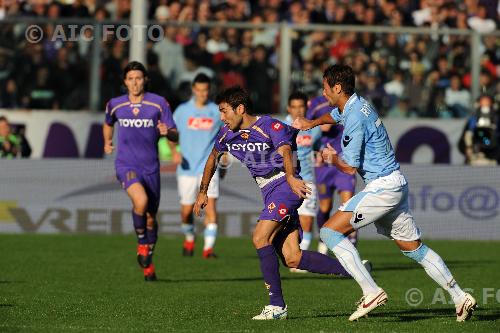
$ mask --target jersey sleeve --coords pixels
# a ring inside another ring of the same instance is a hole
[[[218,152],[226,152],[228,151],[225,141],[227,134],[228,130],[226,126],[225,126],[221,128],[216,136],[215,140],[214,147]]]
[[[166,124],[169,129],[177,129],[176,124],[173,118],[172,112],[169,103],[164,99],[162,99],[160,105],[162,109],[161,116],[161,121]]]
[[[342,138],[342,159],[350,166],[356,168],[360,166],[361,153],[362,147],[364,141],[365,129],[365,125],[363,121],[360,117],[349,117],[346,122],[344,126],[344,130]]]
[[[270,128],[269,129],[269,134],[275,148],[276,149],[283,145],[290,145],[292,148],[292,150],[297,150],[296,139],[299,130],[285,124],[279,120],[273,119],[269,124]]]
[[[105,115],[105,123],[110,126],[113,126],[114,124],[117,120],[115,113],[112,114],[113,107],[111,101],[110,101],[106,104]]]

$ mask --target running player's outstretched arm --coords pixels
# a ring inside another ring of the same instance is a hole
[[[320,117],[312,120],[307,119],[303,117],[300,117],[296,118],[292,124],[293,127],[298,129],[301,130],[308,130],[317,126],[325,124],[336,124],[336,122],[333,118],[330,113],[326,113]]]
[[[201,216],[201,210],[207,205],[208,201],[208,197],[207,193],[210,182],[216,170],[217,165],[217,161],[219,153],[217,149],[214,147],[211,152],[206,162],[200,187],[199,191],[193,210],[196,216]]]
[[[110,154],[113,152],[114,148],[112,141],[113,137],[114,127],[105,123],[103,125],[104,151],[106,154]]]
[[[295,177],[295,172],[293,164],[293,158],[292,149],[290,145],[286,144],[279,147],[277,151],[283,158],[283,166],[286,176],[287,181],[289,184],[293,192],[299,196],[299,197],[306,198],[307,194],[311,193],[311,191],[304,181]]]

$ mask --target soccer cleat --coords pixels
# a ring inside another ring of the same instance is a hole
[[[153,264],[150,264],[148,267],[143,269],[144,276],[144,280],[148,282],[157,281],[157,278],[155,273],[155,269]]]
[[[254,320],[269,320],[282,319],[286,319],[287,317],[287,306],[283,307],[271,305],[266,305],[260,314],[251,318]]]
[[[457,322],[461,322],[466,321],[470,319],[473,313],[473,312],[477,306],[477,303],[473,296],[468,293],[466,293],[464,299],[460,304],[456,305]]]
[[[145,244],[139,244],[137,248],[137,260],[139,264],[142,268],[145,268],[151,265],[153,252],[149,245]]]
[[[372,271],[373,267],[372,263],[368,260],[362,260],[362,263],[366,269],[369,273]]]
[[[361,317],[365,316],[370,312],[379,306],[384,305],[387,301],[388,297],[384,290],[380,289],[375,293],[363,296],[357,304],[358,306],[357,310],[349,317],[349,321],[353,321],[358,319]]]
[[[183,256],[190,257],[192,257],[194,253],[194,245],[195,245],[194,241],[184,241],[183,250]]]
[[[304,270],[296,268],[290,268],[290,272],[293,273],[308,273],[308,271],[306,270]]]
[[[217,256],[210,247],[209,249],[207,249],[203,250],[203,258],[208,259],[213,259],[217,258]]]

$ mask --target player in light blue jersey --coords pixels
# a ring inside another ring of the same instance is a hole
[[[308,130],[299,132],[296,137],[297,149],[297,156],[301,167],[300,176],[311,190],[311,192],[304,200],[298,211],[300,223],[303,232],[300,247],[301,250],[308,250],[312,239],[312,225],[317,212],[317,193],[314,181],[314,146],[318,144],[321,138],[321,131],[318,127]],[[294,92],[289,97],[287,110],[288,114],[285,123],[290,124],[298,117],[304,117],[307,109],[307,97],[304,93],[298,92]],[[305,272],[294,268],[290,268],[292,272]]]
[[[181,209],[182,229],[185,235],[183,250],[183,256],[192,256],[194,251],[195,237],[193,218],[193,207],[202,177],[205,164],[214,144],[215,138],[223,124],[220,119],[218,105],[208,100],[210,85],[210,79],[204,74],[198,74],[192,84],[193,97],[188,101],[180,105],[173,114],[179,133],[180,153],[173,149],[173,157],[174,163],[178,164],[177,173],[178,190],[180,198]],[[219,176],[218,171],[211,181],[208,191],[208,202],[204,222],[205,224],[203,258],[216,258],[213,251],[217,233],[217,226],[216,201],[219,195]]]
[[[332,106],[339,107],[315,120],[299,118],[294,121],[293,126],[304,131],[322,124],[332,124],[339,123],[344,126],[342,141],[342,155],[338,155],[335,149],[330,146],[323,151],[323,158],[337,166],[341,171],[351,174],[359,173],[367,186],[347,202],[328,220],[320,231],[321,240],[332,250],[344,267],[354,278],[363,290],[363,296],[356,311],[349,317],[351,321],[367,315],[370,311],[387,302],[387,293],[377,285],[361,262],[358,252],[346,236],[353,231],[372,223],[376,226],[377,232],[394,240],[403,253],[423,266],[428,275],[450,294],[456,306],[457,321],[469,320],[476,305],[476,301],[470,294],[463,291],[455,280],[440,256],[420,240],[420,232],[409,209],[408,200],[409,191],[407,181],[401,172],[386,130],[375,109],[363,98],[354,93],[355,77],[351,67],[343,65],[333,65],[325,70],[323,78],[324,95]]]

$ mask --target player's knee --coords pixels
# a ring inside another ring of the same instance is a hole
[[[421,262],[427,253],[429,249],[426,245],[422,243],[418,248],[412,251],[402,251],[403,254],[408,257],[414,260],[419,263]]]
[[[134,211],[137,213],[142,215],[146,213],[148,201],[147,198],[139,198],[135,200],[134,201]]]
[[[258,249],[266,246],[271,244],[269,238],[264,235],[258,234],[259,233],[254,233],[252,237],[252,241],[255,247],[256,248]]]
[[[298,251],[294,253],[284,253],[284,257],[286,266],[290,268],[297,268],[299,265],[301,257],[301,253],[302,252]]]

